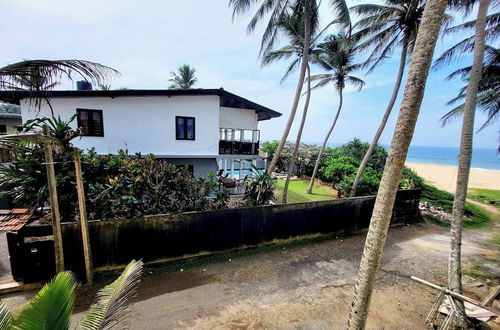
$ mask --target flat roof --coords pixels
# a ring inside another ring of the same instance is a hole
[[[57,90],[44,92],[43,97],[48,99],[59,98],[105,97],[113,98],[120,97],[138,97],[161,96],[180,96],[203,95],[216,95],[220,97],[220,106],[225,107],[230,107],[244,109],[255,110],[258,115],[258,120],[266,120],[281,116],[282,114],[273,110],[222,89],[189,89],[185,90],[163,89],[148,90],[142,89],[128,89],[124,90]],[[30,98],[36,98],[41,96],[29,91],[0,91],[0,101],[13,104],[20,104],[20,100]]]

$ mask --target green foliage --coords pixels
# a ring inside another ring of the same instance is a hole
[[[61,272],[52,281],[44,285],[37,295],[32,299],[16,314],[11,314],[4,304],[0,301],[0,329],[11,330],[40,330],[61,330],[68,329],[73,309],[75,297],[76,281],[72,274],[68,272]],[[125,304],[133,293],[139,282],[143,266],[142,262],[133,260],[126,268],[122,274],[116,281],[99,291],[97,301],[84,316],[80,324],[81,328],[88,330],[108,329],[113,325],[117,325],[122,318]]]
[[[254,177],[248,184],[245,190],[243,198],[248,205],[253,206],[267,205],[270,201],[274,200],[274,191],[276,184],[276,179],[270,176],[267,172],[259,173],[256,167],[253,167]]]
[[[173,83],[169,87],[169,89],[180,89],[182,90],[187,89],[191,89],[196,82],[197,82],[197,78],[195,76],[196,69],[186,64],[179,66],[176,72],[171,72],[170,74],[172,78],[168,80]]]
[[[493,205],[498,208],[500,208],[500,190],[482,189],[469,189],[469,191],[467,197],[474,200],[487,204],[493,201],[497,201]]]
[[[3,113],[21,114],[20,106],[7,103],[0,102],[0,112]]]

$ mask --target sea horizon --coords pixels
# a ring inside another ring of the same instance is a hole
[[[459,154],[459,147],[445,147],[423,146],[410,146],[406,161],[406,162],[410,163],[433,164],[437,165],[458,166]],[[473,151],[471,168],[478,169],[493,170],[500,171],[500,155],[495,148],[474,148]],[[335,147],[342,144],[337,143],[329,143],[328,147]],[[388,150],[390,145],[383,145]],[[320,145],[320,143],[311,143],[314,144]]]

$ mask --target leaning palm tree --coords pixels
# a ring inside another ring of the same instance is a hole
[[[325,74],[312,75],[311,80],[318,82],[314,88],[323,87],[332,83],[339,96],[339,101],[338,108],[333,121],[326,135],[317,157],[315,165],[310,181],[307,193],[311,194],[321,160],[322,155],[332,132],[335,127],[343,105],[343,92],[347,83],[356,87],[360,90],[365,84],[363,80],[352,75],[353,72],[361,68],[362,64],[354,64],[353,62],[358,50],[353,39],[349,35],[343,34],[328,36],[323,43],[319,45],[319,55],[314,57],[314,62],[320,66],[324,70],[330,72]]]
[[[171,72],[170,74],[172,78],[168,80],[174,84],[169,86],[169,89],[191,89],[197,81],[197,79],[195,76],[196,69],[191,67],[186,64],[179,66],[176,72]]]
[[[67,272],[62,272],[57,275],[54,280],[44,286],[33,299],[28,302],[19,312],[13,315],[4,304],[0,302],[0,328],[5,330],[24,329],[58,330],[69,329],[75,298],[76,281],[72,274]],[[119,278],[99,291],[97,301],[84,315],[77,328],[88,330],[108,329],[119,326],[123,320],[125,303],[129,300],[139,283],[143,265],[141,261],[132,261],[125,269]]]
[[[351,189],[350,196],[354,197],[361,178],[384,130],[398,96],[406,64],[413,48],[415,40],[425,4],[425,0],[386,0],[384,4],[379,5],[373,4],[363,4],[352,7],[351,10],[361,17],[354,27],[358,30],[353,36],[356,39],[361,39],[360,49],[373,48],[366,62],[369,67],[368,73],[372,72],[379,64],[393,53],[396,48],[400,47],[401,49],[398,71],[390,100],[374,137],[361,162],[359,167]]]
[[[294,15],[293,12],[285,14],[279,24],[279,28],[282,35],[288,39],[288,44],[276,50],[265,51],[262,61],[263,65],[267,65],[276,61],[285,59],[294,58],[288,67],[281,81],[282,83],[300,64],[302,59],[304,40],[304,29],[303,18],[300,12]],[[310,68],[308,64],[306,69],[307,83],[306,99],[304,105],[302,116],[292,154],[288,164],[288,169],[282,196],[282,203],[286,203],[292,166],[296,163],[299,148],[303,130],[307,116],[311,93]],[[314,10],[311,14],[311,39],[310,52],[313,52],[314,44],[321,34],[318,31],[318,13],[317,8],[313,8]]]
[[[248,0],[229,0],[229,4],[233,7],[233,16],[243,14],[249,11],[254,4],[260,3],[260,5],[247,27],[247,32],[253,32],[260,21],[269,15],[269,20],[262,37],[261,46],[261,54],[271,49],[280,35],[279,24],[290,6],[296,9],[296,13],[301,12],[303,16],[304,32],[304,39],[302,51],[302,57],[295,95],[292,104],[289,117],[279,144],[267,169],[270,174],[274,169],[280,156],[285,144],[295,117],[306,74],[307,66],[309,62],[309,48],[311,41],[311,13],[318,5],[316,0],[256,0],[252,1]],[[350,17],[347,5],[345,0],[330,0],[330,4],[335,12],[337,22],[344,27],[350,27]]]
[[[409,146],[411,142],[423,97],[427,78],[439,32],[445,13],[447,0],[428,0],[424,10],[418,34],[415,41],[408,75],[400,110],[392,140],[390,149],[377,195],[361,260],[348,322],[348,329],[364,329],[368,313],[375,280],[388,231],[392,210],[396,196]]]

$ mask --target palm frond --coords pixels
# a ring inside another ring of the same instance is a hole
[[[43,330],[68,329],[69,323],[73,308],[76,284],[74,277],[69,272],[62,272],[57,275],[54,280],[44,286],[38,293],[16,316],[12,322],[13,329],[35,329]]]
[[[27,151],[32,149],[36,146],[47,144],[54,144],[59,149],[64,149],[64,145],[62,144],[60,140],[54,137],[45,135],[38,132],[24,132],[12,134],[0,135],[0,149],[12,151],[23,150]]]
[[[6,330],[11,328],[12,317],[10,311],[4,303],[0,301],[0,329],[6,329]]]
[[[98,300],[83,317],[79,324],[82,328],[87,330],[108,329],[116,325],[124,311],[123,310],[125,303],[133,294],[140,280],[143,265],[142,261],[137,261],[133,260],[125,269],[119,278],[109,285],[100,290],[98,294]]]
[[[343,28],[348,30],[349,35],[351,34],[352,30],[352,26],[349,9],[346,0],[330,0],[330,7],[333,9],[336,19],[335,21]]]

